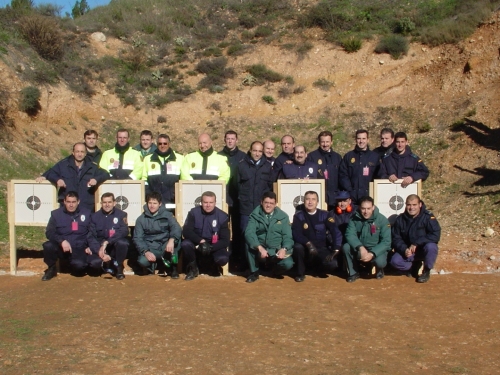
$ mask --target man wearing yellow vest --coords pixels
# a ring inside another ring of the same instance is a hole
[[[228,183],[230,176],[230,170],[227,158],[214,152],[212,145],[212,140],[208,134],[204,133],[199,136],[198,141],[199,150],[190,153],[185,156],[182,166],[180,180],[222,180]]]
[[[128,179],[137,180],[141,180],[143,167],[143,163],[141,159],[141,153],[130,147],[129,140],[129,132],[125,129],[118,129],[116,137],[117,141],[114,148],[106,151],[102,155],[99,166],[109,172],[111,179],[118,180],[124,180]]]
[[[157,141],[157,147],[152,154],[148,155],[144,158],[144,166],[142,175],[142,179],[146,181],[146,193],[157,192],[161,194],[163,204],[171,204],[175,203],[175,183],[179,181],[184,156],[176,152],[170,147],[171,141],[170,137],[165,134],[159,134]]]

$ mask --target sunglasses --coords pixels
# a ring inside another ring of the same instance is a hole
[[[166,145],[170,144],[166,142],[164,143],[158,143],[158,145]]]

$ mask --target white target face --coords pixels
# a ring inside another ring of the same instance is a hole
[[[178,186],[179,191],[176,194],[176,200],[180,200],[176,206],[176,219],[182,227],[184,223],[188,213],[193,208],[201,205],[201,195],[207,191],[212,191],[216,196],[216,207],[224,211],[226,189],[223,181],[209,181],[200,180],[196,181],[179,181]]]
[[[279,207],[288,214],[291,221],[296,211],[296,207],[304,203],[304,196],[307,191],[315,191],[318,195],[319,198],[317,207],[320,209],[324,208],[325,204],[324,185],[324,180],[308,180],[307,182],[304,180],[278,180],[277,186],[278,190],[277,192]]]
[[[405,205],[406,199],[409,195],[414,194],[420,195],[420,181],[411,184],[405,188],[401,187],[401,179],[394,183],[392,183],[387,180],[375,180],[372,185],[373,191],[372,196],[375,200],[375,204],[378,208],[380,213],[381,213],[388,218],[391,224],[394,222],[397,216],[405,211]]]
[[[96,194],[96,202],[100,202],[100,198],[103,193],[110,192],[114,194],[116,201],[116,207],[128,213],[128,226],[135,226],[135,221],[142,213],[145,202],[144,189],[144,181],[118,181],[120,180],[112,181],[110,180],[100,185]],[[100,209],[100,204],[96,204],[96,210]]]
[[[14,210],[15,224],[18,225],[26,224],[33,225],[46,225],[50,217],[51,211],[58,207],[55,191],[55,187],[49,183],[14,183]]]

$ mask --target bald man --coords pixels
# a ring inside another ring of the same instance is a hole
[[[265,140],[267,141],[263,142],[263,151],[267,161],[273,166],[274,162],[276,158],[274,157],[275,149],[275,143],[271,140]]]
[[[190,153],[185,156],[181,169],[180,180],[222,180],[228,183],[230,176],[230,168],[226,157],[218,154],[213,150],[211,136],[203,132],[198,139],[198,150]]]

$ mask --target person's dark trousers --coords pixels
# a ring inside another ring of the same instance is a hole
[[[63,259],[69,259],[70,265],[73,272],[84,272],[88,267],[96,271],[101,269],[102,261],[97,254],[93,254],[89,255],[85,252],[85,248],[78,249],[73,247],[71,253],[65,253],[57,242],[52,241],[48,241],[43,244],[44,261],[49,268],[56,264],[58,258]]]
[[[394,253],[390,261],[391,265],[395,268],[400,271],[405,272],[410,270],[414,261],[424,261],[424,267],[429,269],[433,269],[438,253],[438,247],[436,243],[428,243],[423,246],[417,246],[415,254],[409,257],[405,257],[398,253]]]
[[[127,238],[119,238],[113,245],[109,245],[106,247],[106,251],[111,257],[117,261],[118,265],[123,265],[123,263],[127,257],[129,246],[129,242]]]
[[[186,265],[196,261],[196,245],[191,241],[185,238],[181,243],[181,250],[183,253],[183,261]],[[224,248],[210,253],[213,262],[219,266],[223,266],[227,264],[229,260],[230,253]]]
[[[229,207],[229,214],[231,226],[231,232],[232,236],[231,245],[231,263],[240,263],[245,258],[244,247],[245,242],[243,237],[241,235],[241,228],[239,208],[239,204],[233,204],[233,206]]]
[[[336,256],[333,260],[327,262],[326,260],[327,256],[331,254],[331,252],[328,248],[324,247],[318,248],[318,255],[311,258],[307,249],[303,245],[299,243],[295,243],[293,249],[292,257],[297,266],[297,276],[304,276],[306,271],[306,262],[310,265],[312,272],[321,272],[332,273],[338,268],[338,264]]]

